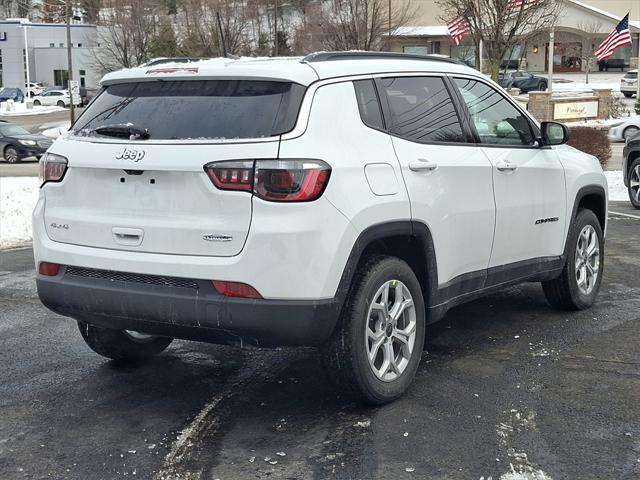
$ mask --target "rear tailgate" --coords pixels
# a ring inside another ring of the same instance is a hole
[[[214,186],[204,171],[203,166],[212,161],[245,158],[277,158],[278,141],[242,144],[193,145],[169,145],[133,144],[124,145],[67,140],[56,144],[56,153],[68,158],[68,169],[62,183],[45,185],[45,219],[47,234],[53,241],[101,248],[171,254],[222,256],[233,256],[241,251],[249,231],[252,209],[251,194],[247,192],[221,191]]]

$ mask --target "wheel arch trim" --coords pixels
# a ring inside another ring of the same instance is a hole
[[[591,195],[599,197],[601,204],[600,206],[602,210],[602,217],[598,216],[598,212],[594,212],[601,223],[603,234],[606,232],[607,222],[607,197],[605,189],[602,185],[593,184],[589,185],[586,185],[579,188],[576,194],[570,219],[566,229],[564,254],[566,254],[568,243],[568,233],[571,225],[576,217],[579,205],[584,198]]]
[[[417,242],[421,246],[427,261],[425,265],[409,265],[419,278],[423,278],[423,293],[426,306],[432,305],[436,298],[438,286],[436,255],[433,239],[429,228],[426,224],[413,220],[402,220],[377,224],[364,229],[358,236],[353,246],[346,263],[335,296],[341,311],[348,294],[356,271],[366,249],[377,241],[403,236]],[[416,268],[422,268],[422,271],[416,271]]]

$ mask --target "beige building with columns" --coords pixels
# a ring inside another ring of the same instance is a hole
[[[555,28],[554,70],[560,72],[583,71],[587,68],[585,56],[607,36],[626,13],[630,11],[630,25],[634,46],[619,48],[611,59],[599,65],[593,60],[591,70],[615,68],[624,69],[637,67],[638,49],[640,37],[640,0],[557,0],[563,2],[565,6]],[[447,55],[473,64],[475,55],[475,45],[470,44],[468,37],[459,47],[453,44],[448,34],[442,12],[435,0],[410,0],[417,9],[417,14],[410,24],[399,29],[392,38],[391,50],[411,53]],[[509,57],[513,60],[509,64],[520,63],[526,69],[536,72],[542,72],[548,69],[548,50],[549,32],[541,32],[526,42],[516,47]]]

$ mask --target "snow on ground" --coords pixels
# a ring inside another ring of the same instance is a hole
[[[554,80],[553,87],[553,92],[574,92],[576,93],[592,91],[594,89],[610,89],[615,92],[620,92],[620,82],[600,82],[596,81],[590,81],[588,84],[584,82],[566,82],[556,83]]]
[[[612,171],[604,171],[608,183],[609,199],[611,201],[629,201],[627,189],[624,185],[622,171],[620,170],[616,170]]]
[[[0,248],[6,248],[26,243],[31,241],[31,213],[35,206],[38,197],[39,183],[38,178],[30,177],[2,177],[0,181]]]
[[[5,177],[0,179],[0,248],[7,248],[31,242],[31,214],[37,201],[39,188],[39,179],[32,177]],[[609,185],[609,201],[629,201],[627,190],[623,183],[622,174],[620,170],[604,172]]]
[[[14,103],[12,107],[8,107],[7,102],[2,102],[0,105],[0,116],[5,116],[12,117],[10,116],[33,115],[51,113],[53,112],[65,110],[64,108],[57,106],[32,106],[32,108],[28,109],[25,103]]]

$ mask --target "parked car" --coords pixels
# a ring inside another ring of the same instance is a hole
[[[628,71],[621,80],[620,90],[624,95],[625,97],[630,98],[637,93],[638,69]]]
[[[628,141],[640,132],[640,116],[636,115],[632,116],[609,120],[606,125],[609,127],[608,135],[610,141]]]
[[[320,347],[331,375],[345,392],[374,405],[397,399],[411,384],[421,359],[427,324],[441,318],[453,306],[521,282],[540,281],[551,305],[574,311],[592,306],[601,284],[607,214],[607,182],[597,159],[566,145],[568,128],[553,122],[539,123],[498,85],[475,70],[450,59],[378,52],[323,52],[297,60],[203,60],[193,67],[177,63],[112,72],[102,79],[103,90],[71,128],[41,160],[42,184],[34,215],[34,248],[39,298],[50,310],[77,320],[82,338],[98,354],[122,361],[140,360],[162,352],[175,338],[258,346],[306,345]]]
[[[42,94],[34,97],[33,100],[33,104],[36,106],[44,105],[45,106],[55,106],[66,107],[70,106],[71,99],[68,90],[48,90]],[[77,103],[79,106],[82,104],[82,100],[77,98]]]
[[[4,102],[8,100],[11,100],[17,103],[22,103],[24,100],[24,95],[21,89],[15,88],[2,87],[0,90],[0,102]]]
[[[502,87],[507,88],[518,88],[523,93],[527,93],[531,91],[546,91],[548,87],[548,80],[545,78],[536,76],[528,72],[520,71],[509,71],[507,72],[503,72],[499,74],[499,82]]]
[[[35,157],[39,159],[53,143],[51,139],[43,135],[31,133],[22,127],[8,122],[2,122],[0,125],[0,147],[4,160],[9,163],[16,163],[27,157]]]
[[[614,58],[608,58],[610,59],[603,60],[598,62],[599,71],[607,71],[607,72],[611,69],[619,69],[622,71],[626,67],[624,59]]]
[[[44,91],[44,87],[42,83],[36,82],[30,82],[29,85],[25,84],[25,89],[30,97],[34,97],[34,96],[42,94]]]
[[[636,209],[640,209],[640,136],[628,140],[623,150],[623,178],[624,184],[627,188],[630,201]]]

